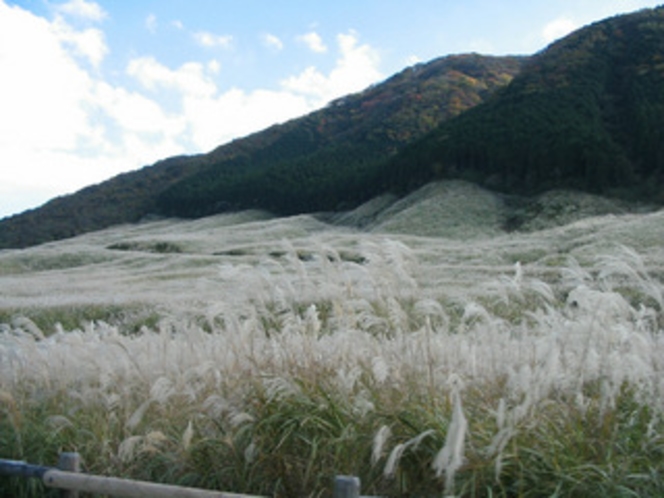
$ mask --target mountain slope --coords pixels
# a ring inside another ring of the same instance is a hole
[[[467,55],[447,57],[410,68],[365,91],[333,101],[327,108],[236,141],[201,156],[173,158],[50,202],[43,207],[0,222],[0,247],[22,247],[126,222],[135,222],[149,214],[185,217],[196,217],[232,210],[259,208],[280,215],[319,211],[344,211],[385,193],[402,195],[439,178],[459,178],[511,194],[538,194],[551,189],[570,188],[664,203],[664,6],[602,21],[577,31],[530,58]],[[509,223],[514,230],[525,220],[517,217]]]
[[[347,173],[365,168],[365,164],[377,165],[408,143],[420,138],[440,123],[481,102],[496,90],[508,83],[519,70],[525,57],[483,57],[475,54],[445,57],[407,69],[387,80],[360,93],[336,100],[324,109],[222,146],[209,153],[197,156],[172,158],[84,189],[74,194],[54,199],[41,207],[0,221],[0,248],[22,247],[68,237],[118,224],[135,222],[151,214],[199,216],[239,207],[262,207],[284,212],[310,210],[323,198],[327,207],[336,207],[344,197],[338,190],[350,192],[348,179],[339,174],[327,177],[328,192],[324,196],[310,187],[323,184],[320,177],[332,172]],[[363,198],[375,192],[362,185],[363,191],[346,197],[352,202],[360,193]],[[300,189],[305,195],[293,202],[292,189]],[[274,192],[274,185],[280,185],[281,191]]]
[[[262,148],[229,160],[214,161],[201,172],[169,188],[158,200],[161,213],[169,215],[195,217],[233,209],[259,208],[282,214],[332,210],[362,202],[386,189],[380,181],[380,169],[386,160],[414,140],[423,136],[441,122],[455,116],[481,102],[494,91],[508,83],[520,68],[523,58],[508,57],[492,58],[472,54],[448,57],[407,69],[379,85],[332,102],[327,108],[277,127]]]
[[[388,170],[394,184],[404,185],[403,178],[408,178],[409,185],[425,183],[435,178],[463,178],[509,192],[535,193],[558,187],[570,187],[595,192],[664,201],[662,186],[664,182],[664,7],[605,20],[575,32],[532,58],[512,83],[485,103],[442,125],[421,141],[412,145],[390,164]]]

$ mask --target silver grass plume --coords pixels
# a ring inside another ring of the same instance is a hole
[[[432,467],[438,477],[445,473],[445,494],[448,495],[453,492],[455,475],[464,462],[464,446],[468,423],[464,415],[459,391],[455,390],[453,394],[454,398],[454,404],[452,418],[448,430],[444,446],[436,456],[433,462]]]
[[[194,430],[192,421],[190,420],[182,436],[182,447],[185,452],[190,448],[191,444],[194,434]]]
[[[381,458],[383,454],[385,445],[389,439],[391,435],[391,430],[389,426],[383,425],[378,431],[374,437],[373,444],[371,462],[374,466]]]
[[[404,443],[401,443],[394,447],[387,460],[383,473],[386,478],[392,478],[396,473],[400,459],[406,449],[411,447],[415,449],[418,447],[422,440],[434,433],[434,431],[430,429],[410,439]]]

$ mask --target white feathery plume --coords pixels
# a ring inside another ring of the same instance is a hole
[[[56,433],[64,429],[74,427],[74,424],[67,417],[60,415],[52,415],[54,416],[49,416],[46,420],[47,423]]]
[[[373,440],[373,444],[371,462],[374,466],[380,459],[382,457],[384,448],[386,443],[389,439],[391,435],[391,430],[389,426],[383,425],[377,432]]]
[[[400,459],[402,454],[406,447],[406,443],[400,443],[394,447],[389,456],[383,471],[383,475],[387,478],[394,477]]]
[[[357,395],[352,405],[352,411],[353,415],[359,418],[363,418],[364,417],[375,410],[375,404],[368,399],[368,395],[364,392]]]
[[[485,307],[474,301],[470,301],[465,305],[463,314],[461,320],[464,325],[467,326],[480,322],[484,324],[491,324],[494,320],[490,313],[489,313]]]
[[[388,379],[389,375],[389,367],[385,359],[381,356],[376,356],[371,360],[372,374],[377,383],[382,384]]]
[[[130,430],[134,429],[141,421],[144,415],[152,402],[152,398],[145,401],[138,407],[127,421],[125,427]]]
[[[411,447],[416,448],[423,439],[433,434],[434,430],[427,430],[403,443],[401,443],[394,447],[387,460],[383,473],[387,479],[395,476],[399,462],[405,450]]]
[[[12,322],[13,327],[20,329],[32,336],[36,340],[44,340],[45,337],[41,329],[37,326],[33,320],[24,316],[19,316],[14,318]]]
[[[304,320],[306,327],[307,331],[310,335],[317,336],[320,332],[322,325],[319,317],[318,310],[315,304],[311,304],[307,309],[305,313]]]
[[[244,412],[237,412],[232,414],[229,418],[229,422],[232,427],[238,427],[241,425],[248,423],[252,423],[256,420],[253,416],[248,413]]]
[[[245,448],[244,455],[245,462],[249,463],[249,464],[253,462],[255,459],[258,453],[258,449],[256,444],[253,441]]]
[[[548,304],[555,303],[555,295],[550,285],[543,281],[539,279],[529,279],[528,284],[528,288],[534,292]]]
[[[194,430],[192,421],[190,420],[183,434],[182,439],[182,447],[184,451],[187,451],[191,445],[192,440],[194,435]]]
[[[162,376],[157,379],[153,384],[150,389],[150,399],[160,404],[164,404],[171,396],[175,394],[175,390],[172,382],[168,377]]]
[[[457,389],[454,393],[454,404],[452,418],[448,430],[444,446],[436,456],[433,462],[432,467],[438,477],[445,473],[445,493],[450,495],[453,491],[455,474],[464,462],[464,446],[467,429],[467,422],[462,409],[461,397]]]
[[[592,282],[593,278],[590,272],[582,267],[578,261],[574,257],[569,257],[566,265],[561,272],[562,279],[565,286],[574,287],[587,284]]]
[[[127,463],[134,459],[136,453],[136,449],[138,445],[142,444],[143,440],[143,436],[130,436],[121,442],[118,448],[118,457],[123,463]]]

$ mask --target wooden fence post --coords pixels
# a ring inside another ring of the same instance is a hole
[[[336,476],[334,483],[334,498],[360,498],[360,480],[358,477],[350,476]]]
[[[60,470],[70,472],[80,472],[80,454],[73,452],[64,452],[59,455],[57,468]],[[61,498],[79,498],[79,492],[76,490],[61,490]]]

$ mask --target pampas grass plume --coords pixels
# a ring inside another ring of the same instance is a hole
[[[187,427],[184,432],[182,438],[182,447],[185,452],[190,448],[193,436],[194,436],[194,430],[193,425],[191,421],[189,421]]]
[[[467,429],[468,424],[463,412],[460,393],[457,390],[454,394],[454,404],[452,418],[447,434],[444,446],[439,452],[435,458],[432,467],[438,477],[442,476],[444,471],[446,477],[445,484],[445,491],[447,495],[453,491],[455,474],[462,465],[464,461],[464,446]]]
[[[382,457],[384,448],[391,435],[391,430],[389,426],[383,425],[377,432],[373,440],[373,444],[371,462],[374,466],[380,459]]]

